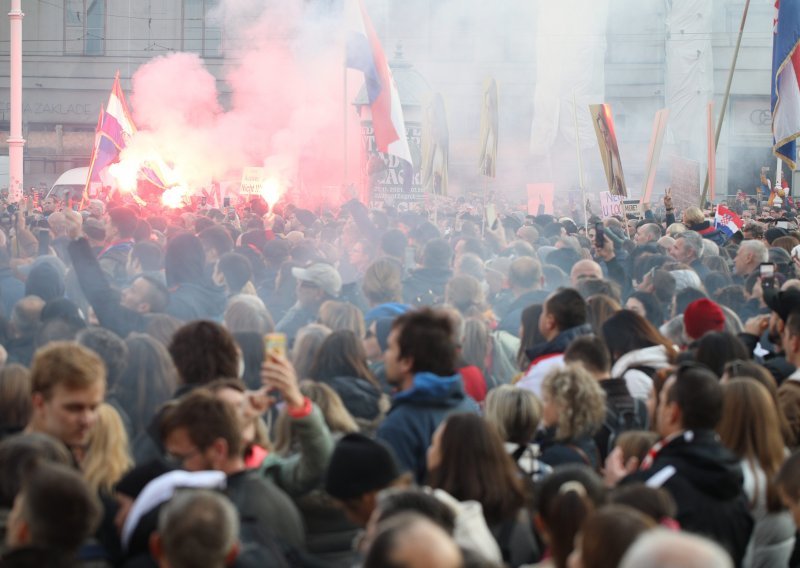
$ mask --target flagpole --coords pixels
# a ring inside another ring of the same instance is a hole
[[[348,170],[348,136],[347,103],[347,65],[345,60],[343,67],[343,136],[343,174],[342,187],[347,188]]]
[[[580,149],[580,141],[576,99],[575,91],[573,91],[573,110],[576,135],[576,148],[578,163],[579,186],[581,194],[581,199],[584,216],[584,225],[586,233],[588,234],[588,213],[586,208],[586,204],[583,169],[582,162],[582,155]]]
[[[740,25],[737,41],[733,55],[733,60],[729,72],[725,91],[718,121],[716,127],[714,146],[715,152],[718,146],[722,126],[727,108],[731,87],[739,52],[744,29],[750,4],[750,0],[746,0]],[[701,209],[704,207],[708,191],[709,183],[709,173],[707,170],[704,186],[699,205]]]

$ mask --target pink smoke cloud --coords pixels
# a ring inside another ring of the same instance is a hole
[[[131,102],[134,118],[140,131],[131,143],[131,153],[142,155],[155,151],[193,187],[206,186],[211,179],[238,181],[245,166],[264,166],[303,189],[304,200],[315,203],[336,202],[339,195],[331,195],[330,187],[340,187],[344,181],[344,122],[346,113],[348,133],[348,182],[357,182],[363,149],[358,118],[352,105],[346,103],[343,91],[343,43],[337,35],[337,22],[323,18],[308,19],[308,12],[298,9],[299,1],[280,8],[280,13],[269,7],[257,18],[243,16],[255,13],[253,3],[228,1],[225,5],[226,34],[238,40],[225,46],[229,56],[224,78],[230,93],[227,109],[222,106],[216,80],[196,54],[180,53],[159,57],[141,66],[134,75]],[[351,79],[347,101],[351,101],[362,82]],[[227,27],[244,20],[248,23],[243,29],[232,31]]]

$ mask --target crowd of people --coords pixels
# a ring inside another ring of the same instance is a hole
[[[261,199],[221,208],[201,206],[170,210],[124,201],[72,204],[26,199],[0,217],[0,567],[149,566],[180,568],[237,566],[407,568],[507,567],[775,567],[800,565],[796,536],[800,516],[800,417],[800,234],[790,198],[775,204],[742,198],[731,204],[747,221],[731,238],[714,226],[712,211],[689,206],[678,212],[669,195],[637,218],[580,219],[502,209],[496,221],[473,209],[404,212],[370,209],[354,199],[334,211],[314,212],[286,202],[270,209]]]

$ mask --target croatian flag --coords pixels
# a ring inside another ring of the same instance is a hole
[[[347,27],[346,62],[347,67],[362,71],[365,79],[365,85],[370,105],[377,149],[381,152],[396,156],[410,164],[412,163],[400,99],[383,49],[363,4],[363,0],[345,0],[345,23]]]
[[[797,48],[800,41],[800,0],[776,0],[775,5],[776,14],[774,24],[773,59],[771,95],[773,146],[773,153],[794,169],[796,160],[796,140],[800,135],[800,52]]]
[[[716,212],[715,219],[715,228],[719,230],[725,234],[727,238],[732,237],[736,232],[740,230],[743,225],[742,220],[732,211],[725,206],[719,205]]]
[[[127,145],[127,140],[136,132],[136,128],[129,112],[117,73],[108,102],[104,112],[102,108],[96,131],[95,142],[91,158],[89,174],[87,184],[100,181],[100,172],[109,165],[117,161],[120,153]]]

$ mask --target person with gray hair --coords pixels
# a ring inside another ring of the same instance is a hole
[[[711,540],[684,532],[676,532],[663,529],[654,529],[644,534],[632,545],[623,558],[620,564],[620,568],[667,568],[678,566],[685,568],[734,568],[730,557],[724,549]]]
[[[742,281],[758,268],[760,264],[769,261],[769,252],[766,246],[762,240],[744,240],[741,244],[734,259],[734,273],[738,280]]]
[[[151,539],[150,545],[152,555],[157,561],[160,568],[223,568],[236,558],[238,551],[239,518],[236,510],[231,502],[221,494],[206,489],[180,490],[159,512],[158,531]]]
[[[686,231],[675,236],[675,243],[670,249],[669,254],[678,262],[688,265],[697,273],[702,281],[710,271],[700,260],[703,250],[703,238],[699,233],[692,231]]]
[[[634,241],[638,247],[650,243],[656,243],[662,236],[661,228],[654,223],[646,223],[638,228],[634,237]]]
[[[263,335],[272,332],[275,327],[272,317],[261,298],[248,294],[238,294],[229,298],[223,318],[225,325],[231,333],[252,332]]]

